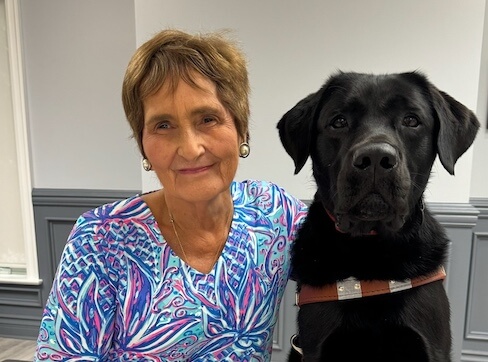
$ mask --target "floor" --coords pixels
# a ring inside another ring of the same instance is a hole
[[[36,342],[33,340],[23,340],[7,338],[0,337],[0,361],[7,359],[17,359],[29,361],[33,361],[36,346]]]

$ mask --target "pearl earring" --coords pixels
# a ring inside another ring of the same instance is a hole
[[[248,143],[246,142],[242,142],[239,147],[239,155],[241,158],[245,158],[249,156],[250,152],[250,147]]]
[[[145,158],[142,161],[142,166],[145,171],[150,171],[152,168],[152,166],[150,162]]]

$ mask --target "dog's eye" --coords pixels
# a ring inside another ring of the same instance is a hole
[[[347,127],[348,125],[347,120],[342,116],[337,116],[339,117],[335,117],[330,124],[331,126],[332,127],[337,129]]]
[[[403,120],[403,125],[405,126],[414,128],[420,125],[420,123],[417,117],[409,115],[410,116],[406,116]]]

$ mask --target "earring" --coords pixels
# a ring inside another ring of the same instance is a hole
[[[241,158],[245,158],[249,156],[250,152],[250,147],[248,143],[246,142],[242,142],[239,147],[239,155]]]
[[[152,168],[152,166],[150,162],[145,158],[142,161],[142,166],[145,171],[150,171]]]

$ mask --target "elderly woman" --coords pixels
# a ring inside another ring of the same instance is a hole
[[[155,173],[161,184],[161,189],[97,208],[79,217],[68,239],[41,322],[36,360],[63,361],[269,361],[271,357],[272,337],[280,303],[290,272],[290,250],[292,241],[305,216],[307,206],[271,182],[248,180],[240,183],[234,180],[240,157],[248,157],[249,86],[245,59],[238,47],[219,33],[194,35],[175,30],[164,30],[142,45],[135,53],[128,66],[123,84],[124,109],[143,158],[143,169]]]

